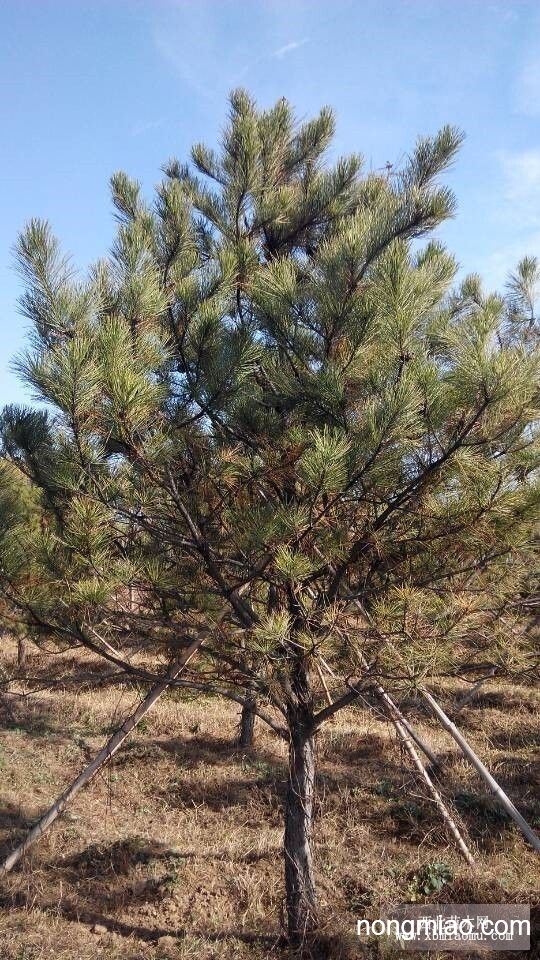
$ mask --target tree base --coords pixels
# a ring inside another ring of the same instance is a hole
[[[238,747],[243,750],[249,750],[253,748],[254,742],[255,720],[256,716],[255,711],[255,700],[247,702],[243,707],[240,720],[239,731],[237,742]]]

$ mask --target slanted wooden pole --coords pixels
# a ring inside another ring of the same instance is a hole
[[[432,768],[436,770],[440,768],[440,764],[437,758],[425,742],[414,730],[400,710],[397,705],[387,693],[380,683],[375,683],[373,688],[378,698],[384,705],[388,709],[393,723],[397,717],[402,725],[414,742],[430,761]],[[360,650],[355,645],[354,648],[362,666],[367,669],[369,666],[366,659]],[[366,616],[365,612],[359,601],[355,599],[353,604]],[[349,639],[341,628],[337,628],[336,632],[342,636],[348,641]],[[323,554],[316,546],[314,550],[321,559],[324,559]],[[334,572],[333,565],[329,564],[330,571]],[[307,591],[313,596],[313,592],[311,588]],[[327,666],[321,656],[321,661]]]
[[[413,741],[422,751],[429,760],[433,768],[437,771],[440,767],[440,763],[438,759],[425,742],[416,732],[409,723],[394,701],[380,684],[375,684],[374,690],[379,699],[387,708],[391,718],[394,723],[399,722]]]
[[[421,694],[430,706],[444,728],[452,737],[484,781],[497,798],[504,809],[519,827],[525,837],[537,852],[540,852],[540,839],[521,814],[459,731],[434,698],[425,688],[421,688]]]
[[[474,865],[474,859],[468,847],[440,793],[434,784],[416,749],[417,738],[407,722],[392,699],[378,684],[372,688],[378,693],[386,714],[394,726],[399,737],[426,785],[450,832],[456,841],[461,853],[470,865]],[[355,698],[361,695],[362,691],[350,683],[350,698]],[[320,722],[325,715],[332,713],[332,706],[321,711],[317,716]],[[437,765],[437,760],[428,748],[422,746],[431,762]],[[363,665],[367,667],[367,663],[361,652],[357,650],[357,654],[360,658]],[[333,707],[339,706],[340,700]],[[342,704],[346,698],[342,698]]]
[[[410,724],[395,702],[385,690],[380,683],[374,682],[372,689],[377,697],[382,703],[393,722],[397,718],[408,733],[411,738],[414,742],[429,760],[432,767],[437,771],[440,767],[440,762],[425,742]],[[361,665],[368,671],[369,665],[365,657],[355,644],[354,649]],[[328,670],[330,669],[322,657],[320,657],[323,664]],[[344,636],[343,631],[338,629],[337,632]]]
[[[326,680],[319,664],[316,660],[315,662],[315,666],[322,685],[324,690],[328,705],[332,706],[333,702]]]
[[[33,844],[44,835],[71,801],[112,758],[132,731],[186,666],[203,642],[202,637],[192,642],[181,657],[172,665],[160,682],[153,686],[134,712],[124,722],[89,764],[52,805],[28,833],[24,840],[0,865],[0,876],[6,874],[18,863]]]
[[[445,803],[440,793],[435,786],[423,764],[408,732],[401,722],[397,718],[393,718],[394,725],[403,743],[413,762],[423,779],[430,793],[450,832],[456,841],[459,848],[466,861],[473,866],[475,861]]]
[[[425,688],[421,687],[420,691],[424,699],[428,702],[444,728],[448,731],[477,771],[498,799],[503,807],[520,828],[523,834],[536,851],[540,852],[540,840],[536,834],[514,805],[510,799],[466,741],[460,732]],[[370,616],[356,597],[352,602],[369,621]]]

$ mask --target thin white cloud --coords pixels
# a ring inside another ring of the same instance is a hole
[[[497,156],[500,173],[500,189],[493,211],[493,222],[496,227],[495,236],[508,239],[482,258],[477,266],[485,281],[487,289],[501,289],[510,270],[514,269],[519,260],[526,255],[540,256],[540,147],[519,151],[500,151]]]
[[[191,35],[185,31],[169,27],[168,29],[161,23],[157,23],[152,32],[154,45],[159,55],[175,72],[181,81],[200,95],[208,98],[212,96],[215,73],[212,68],[210,32],[207,33],[204,44],[194,31]],[[205,63],[209,68],[206,73],[199,70],[192,54],[193,49],[197,49],[199,60]]]
[[[517,112],[523,115],[533,117],[540,116],[540,51],[537,56],[529,60],[523,67],[518,76],[516,86],[516,108]]]
[[[275,50],[271,53],[272,58],[281,59],[290,53],[300,48],[305,45],[309,42],[309,38],[304,38],[298,41],[293,41]]]
[[[485,290],[502,290],[510,272],[514,270],[519,261],[525,256],[540,256],[540,232],[531,231],[524,234],[522,238],[500,247],[481,259],[477,266],[484,283]]]
[[[540,147],[515,152],[503,151],[499,154],[504,180],[504,199],[516,208],[520,215],[525,215],[527,220],[540,223]]]

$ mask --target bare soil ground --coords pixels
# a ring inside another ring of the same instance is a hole
[[[233,748],[239,709],[216,698],[193,699],[183,693],[162,700],[105,773],[90,785],[23,863],[0,886],[0,960],[130,960],[280,958],[288,954],[279,944],[283,891],[281,849],[286,747],[258,721],[256,750],[246,755]],[[473,870],[460,857],[389,725],[371,710],[357,705],[340,714],[318,737],[319,772],[315,838],[317,875],[326,942],[321,957],[405,957],[381,942],[361,947],[353,936],[357,917],[377,917],[385,906],[402,901],[540,903],[539,859],[496,805],[450,739],[413,704],[416,725],[444,761],[443,794],[453,803],[478,860]],[[81,687],[77,676],[109,671],[81,659],[64,662],[65,679],[52,690],[35,691],[30,698],[0,698],[0,854],[5,854],[91,757],[140,697],[138,690],[105,682],[97,691]],[[540,828],[539,693],[532,687],[491,682],[460,715],[460,727],[530,822]],[[426,895],[422,888],[432,863],[448,867],[445,886]],[[4,641],[0,670],[13,671],[16,646]],[[448,708],[467,689],[459,683],[440,692]],[[42,652],[28,660],[28,675],[48,669]],[[537,946],[526,957],[540,956]]]

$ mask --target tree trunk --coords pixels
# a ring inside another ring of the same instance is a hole
[[[256,713],[255,715],[256,700],[252,698],[246,701],[242,708],[239,729],[238,742],[238,746],[242,749],[248,750],[252,748],[254,740],[254,732]]]
[[[317,926],[317,902],[313,867],[312,838],[315,769],[315,742],[312,726],[311,691],[308,677],[303,665],[299,665],[292,686],[298,697],[297,703],[289,705],[288,718],[290,735],[289,752],[289,769],[285,813],[284,851],[288,938],[293,947],[298,947]]]
[[[18,642],[17,658],[18,664],[18,668],[20,673],[24,673],[26,667],[27,653],[27,649],[25,640],[23,637],[19,637]]]

